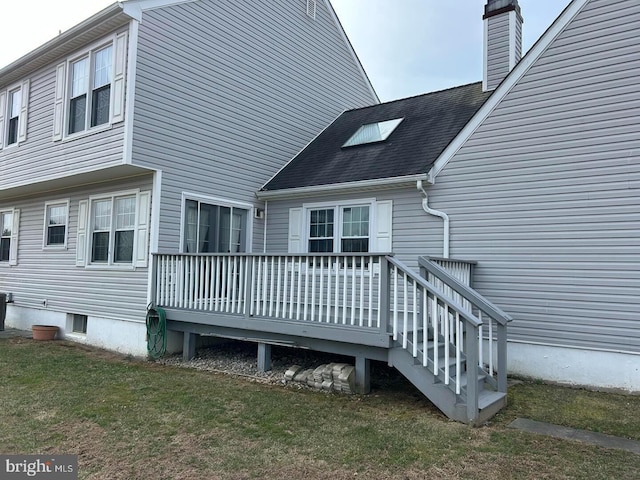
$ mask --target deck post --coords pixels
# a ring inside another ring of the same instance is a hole
[[[497,328],[497,366],[498,388],[498,392],[507,393],[507,350],[508,346],[507,341],[507,326],[498,323]]]
[[[355,358],[355,387],[356,393],[361,394],[367,394],[371,392],[370,383],[370,359],[363,357],[359,356]]]
[[[183,360],[188,361],[194,358],[195,356],[197,339],[199,335],[195,333],[186,331],[185,330],[183,340]]]
[[[466,358],[467,382],[467,418],[470,424],[475,424],[478,417],[478,403],[479,399],[478,380],[479,350],[478,342],[479,334],[479,327],[469,322],[466,322],[465,348]]]
[[[259,372],[265,372],[271,370],[271,346],[272,345],[260,342],[258,345],[258,356],[257,360]]]
[[[382,334],[387,334],[389,330],[390,300],[390,284],[389,263],[385,255],[380,256],[380,274],[379,309],[380,323],[378,326]]]
[[[150,254],[151,257],[150,262],[150,280],[148,290],[148,304],[153,305],[157,305],[158,299],[157,297],[159,280],[158,275],[158,255],[154,254]]]

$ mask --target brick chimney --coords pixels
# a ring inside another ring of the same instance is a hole
[[[523,20],[518,0],[487,0],[484,12],[484,60],[483,91],[493,91],[502,81],[521,59],[522,49],[522,28]]]

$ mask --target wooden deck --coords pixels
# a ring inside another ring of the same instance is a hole
[[[459,261],[421,259],[422,277],[389,255],[285,255],[237,254],[220,255],[158,254],[154,256],[155,304],[166,311],[169,329],[184,332],[184,352],[187,357],[194,353],[196,335],[205,334],[257,342],[261,347],[261,365],[268,365],[269,344],[278,344],[355,356],[357,387],[360,392],[368,391],[368,360],[385,361],[396,367],[451,418],[472,423],[491,415],[504,404],[506,389],[506,326],[510,318],[471,289],[472,263]]]

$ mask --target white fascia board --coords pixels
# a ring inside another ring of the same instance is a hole
[[[333,19],[336,26],[356,65],[362,74],[373,97],[378,105],[380,100],[356,52],[346,34],[338,17],[329,0],[324,0],[326,7]]]
[[[187,3],[195,2],[200,0],[128,0],[119,3],[122,5],[123,11],[138,21],[142,21],[142,11],[172,6]]]
[[[374,190],[391,188],[405,184],[410,185],[420,180],[427,181],[428,179],[426,174],[418,174],[404,176],[340,183],[286,189],[270,191],[260,191],[255,194],[261,200],[266,200],[303,197],[313,195],[327,195],[341,193]]]
[[[583,8],[591,0],[573,0],[525,56],[498,87],[487,101],[478,111],[437,159],[428,173],[429,182],[434,183],[437,176],[473,134],[513,88],[556,38]]]
[[[343,110],[333,121],[328,124],[317,134],[313,138],[292,158],[284,165],[262,185],[261,189],[263,188],[277,176],[285,168],[293,161],[312,143],[328,128],[343,114],[344,114],[346,110]]]

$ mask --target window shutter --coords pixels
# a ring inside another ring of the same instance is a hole
[[[302,208],[291,208],[289,211],[289,227],[288,250],[289,253],[303,253],[302,242]]]
[[[28,109],[29,101],[30,81],[25,79],[21,86],[21,101],[20,112],[18,130],[18,143],[22,143],[26,141],[27,137]]]
[[[142,192],[138,195],[137,216],[134,265],[136,267],[147,267],[148,261],[149,243],[148,245],[150,218],[150,205],[151,193],[147,190],[146,192]]]
[[[374,247],[374,252],[379,253],[392,253],[392,215],[393,211],[392,204],[392,200],[376,202],[375,224]]]
[[[20,216],[20,209],[13,209],[13,223],[12,227],[10,244],[9,259],[9,265],[18,265],[18,240],[19,236]]]
[[[0,149],[2,149],[4,145],[4,117],[6,110],[6,92],[0,92]]]
[[[122,122],[124,119],[125,93],[125,76],[127,52],[127,32],[122,32],[116,36],[115,45],[115,55],[113,65],[113,91],[111,101],[112,123]]]
[[[76,266],[84,267],[87,263],[87,235],[88,213],[88,206],[89,202],[87,200],[79,201],[77,234],[76,251]]]
[[[54,114],[53,140],[57,141],[62,140],[64,128],[64,97],[66,81],[65,73],[66,73],[66,63],[61,63],[56,68],[56,78],[55,93]]]

